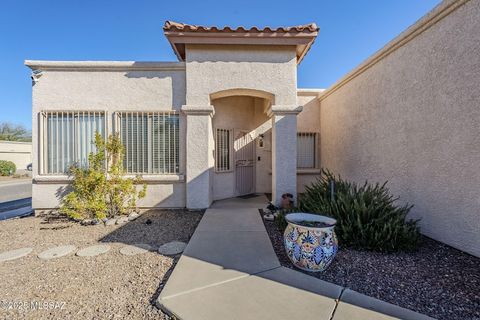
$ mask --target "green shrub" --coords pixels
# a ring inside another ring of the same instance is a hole
[[[283,232],[286,228],[288,223],[287,222],[285,218],[286,215],[290,213],[300,212],[299,211],[299,209],[294,207],[295,208],[285,209],[279,209],[277,216],[275,218],[275,222],[277,226],[278,229]]]
[[[126,178],[123,166],[124,149],[118,136],[109,136],[106,141],[102,138],[100,134],[96,133],[95,141],[96,153],[90,153],[88,159],[89,164],[87,168],[72,166],[69,173],[73,176],[72,191],[63,198],[60,211],[70,217],[76,219],[95,218],[100,219],[117,215],[128,214],[136,207],[136,200],[146,195],[146,185],[144,184],[142,190],[137,191],[136,185],[141,183],[141,177],[131,178]]]
[[[407,205],[399,206],[395,203],[399,198],[394,198],[386,187],[386,182],[382,184],[370,184],[366,182],[360,186],[355,183],[346,181],[327,170],[322,170],[321,178],[307,187],[299,206],[301,211],[321,214],[333,217],[338,221],[335,229],[340,245],[359,249],[389,252],[396,251],[407,251],[415,249],[420,239],[419,228],[417,224],[418,220],[407,220],[406,217],[413,206]],[[334,190],[332,198],[331,182],[334,181]]]
[[[16,173],[16,165],[11,161],[4,160],[0,160],[0,176],[8,176]]]

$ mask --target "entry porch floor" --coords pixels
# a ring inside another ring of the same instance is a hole
[[[281,266],[274,251],[258,211],[266,205],[267,201],[266,197],[262,195],[246,199],[236,198],[215,202],[206,212],[157,300],[157,306],[166,312],[182,320],[246,319],[317,319],[321,320],[362,319],[374,320],[379,319],[432,319],[424,315],[369,297],[348,289]]]

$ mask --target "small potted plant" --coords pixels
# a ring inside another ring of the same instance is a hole
[[[338,249],[338,245],[337,238],[334,231],[336,220],[332,218],[315,214],[301,213],[286,214],[285,219],[288,224],[284,233],[284,242],[286,251],[289,258],[295,266],[303,270],[314,272],[322,271],[326,269],[334,259]]]
[[[284,209],[289,209],[293,208],[294,204],[293,195],[290,193],[283,193],[281,199],[281,208]]]

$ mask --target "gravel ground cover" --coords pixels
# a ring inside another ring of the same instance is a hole
[[[63,219],[32,217],[0,221],[0,252],[26,247],[35,248],[28,256],[15,260],[0,262],[0,319],[169,319],[153,305],[178,257],[166,257],[154,251],[132,256],[121,255],[119,251],[123,246],[144,243],[157,248],[161,245],[173,241],[188,242],[202,216],[200,212],[189,212],[182,210],[152,210],[146,212],[137,219],[124,224],[108,226],[101,225],[91,226],[83,226]],[[72,254],[62,257],[45,261],[36,256],[41,252],[57,245],[74,245],[79,249],[97,244],[106,244],[112,248],[106,253],[93,257],[79,257]],[[49,307],[34,310],[31,302],[41,304],[50,303]],[[16,307],[11,309],[12,303],[16,303]]]
[[[441,243],[425,237],[422,238],[422,244],[415,253],[404,253],[386,254],[345,249],[341,248],[330,267],[322,273],[316,273],[306,272],[295,268],[286,255],[283,242],[283,235],[278,229],[274,222],[264,221],[265,226],[273,246],[282,265],[365,294],[430,316],[439,319],[452,320],[456,319],[467,320],[480,319],[480,259],[467,254]]]

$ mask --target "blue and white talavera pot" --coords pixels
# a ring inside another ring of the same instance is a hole
[[[285,216],[288,225],[284,233],[284,242],[286,251],[289,258],[295,266],[303,270],[314,272],[322,271],[326,269],[333,260],[338,250],[338,245],[337,238],[334,231],[336,220],[332,218],[324,216],[305,213],[292,213]],[[313,223],[322,223],[320,227],[307,226]]]

